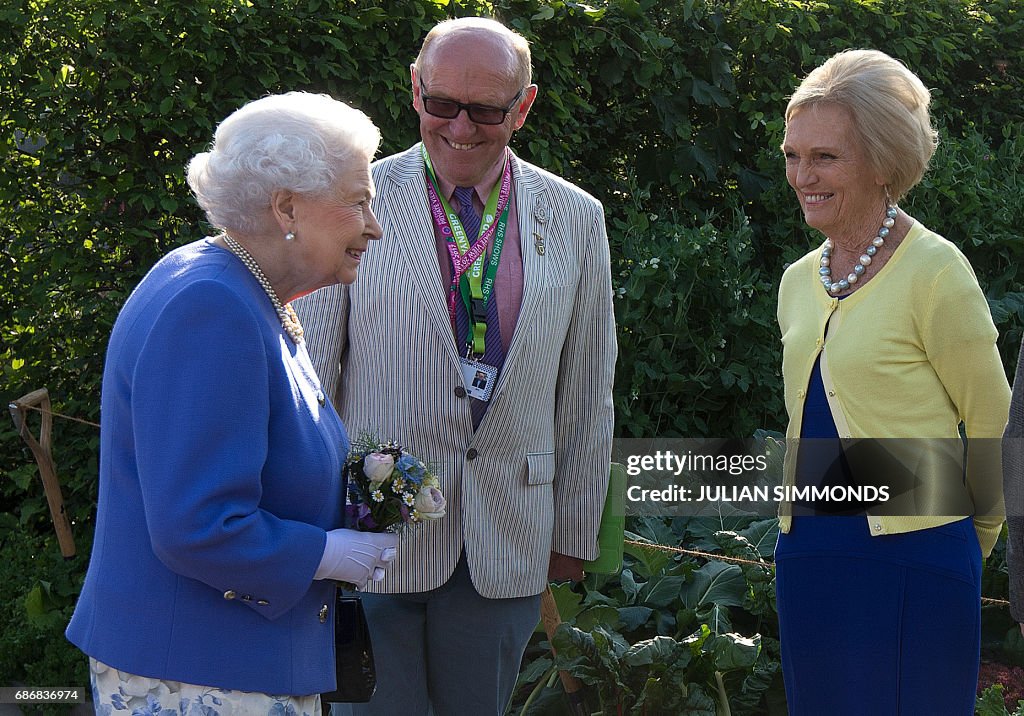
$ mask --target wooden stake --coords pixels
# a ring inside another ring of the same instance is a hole
[[[75,557],[76,551],[71,527],[66,515],[59,481],[56,474],[51,448],[52,417],[50,400],[46,389],[42,388],[32,392],[9,404],[9,409],[16,428],[33,453],[39,468],[44,490],[62,555],[66,558]],[[39,441],[32,435],[28,427],[26,416],[28,410],[39,407],[42,417]]]
[[[558,674],[568,699],[573,716],[589,716],[583,698],[583,684],[579,679],[566,671],[559,670]],[[556,630],[562,622],[554,596],[549,585],[541,595],[541,619],[550,644]],[[551,647],[552,655],[555,651],[553,643]]]

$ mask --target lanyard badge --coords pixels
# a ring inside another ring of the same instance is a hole
[[[481,401],[490,401],[498,374],[498,368],[483,362],[487,324],[487,306],[492,294],[508,223],[511,188],[511,167],[507,152],[501,180],[492,190],[485,205],[479,235],[475,237],[467,236],[459,218],[440,193],[429,157],[424,146],[422,150],[427,174],[427,189],[431,212],[436,227],[445,238],[452,264],[452,281],[449,289],[448,304],[451,324],[458,343],[463,337],[458,335],[456,316],[457,301],[462,299],[469,320],[465,357],[460,357],[460,364],[467,395]],[[484,251],[493,236],[493,246],[485,265]]]
[[[492,394],[494,385],[497,380],[498,368],[470,358],[461,357],[460,365],[467,393],[471,397],[483,401],[489,401]]]
[[[484,209],[479,235],[475,237],[468,237],[458,217],[441,194],[426,149],[421,147],[427,175],[427,189],[432,217],[436,226],[446,241],[453,268],[448,300],[450,320],[458,342],[464,337],[457,335],[456,308],[458,300],[462,300],[469,319],[469,328],[466,336],[467,356],[474,356],[478,359],[484,355],[487,320],[487,306],[492,293],[508,224],[511,188],[511,166],[507,152],[501,180],[492,190]],[[485,266],[484,251],[493,236],[493,246]]]

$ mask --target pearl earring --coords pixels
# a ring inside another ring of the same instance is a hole
[[[295,234],[290,231],[286,233],[284,237],[285,241],[293,241],[295,238]]]

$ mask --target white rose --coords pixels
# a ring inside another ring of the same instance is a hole
[[[422,519],[436,519],[445,516],[446,500],[440,490],[435,487],[427,485],[422,485],[415,498],[414,506]]]
[[[150,693],[155,693],[162,682],[158,679],[134,675],[131,675],[125,683],[122,688],[126,696],[143,697]]]
[[[375,453],[371,453],[364,458],[363,472],[372,483],[380,483],[387,479],[391,474],[394,468],[395,462],[393,456],[389,454]]]

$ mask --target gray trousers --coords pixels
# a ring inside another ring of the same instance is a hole
[[[540,595],[508,599],[486,599],[473,588],[464,553],[452,576],[444,585],[428,592],[393,595],[364,594],[363,601],[371,633],[378,681],[374,697],[366,704],[335,704],[330,714],[338,716],[501,716],[511,698],[524,651],[539,620]]]

